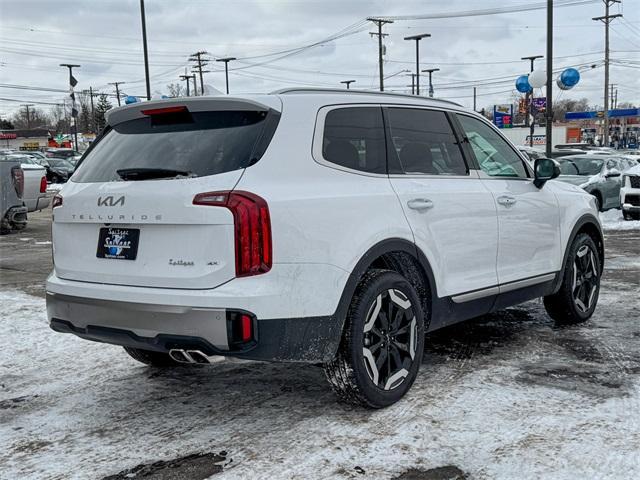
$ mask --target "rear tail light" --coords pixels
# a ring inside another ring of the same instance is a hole
[[[270,217],[268,206],[264,199],[252,193],[243,191],[224,191],[220,192],[209,192],[196,195],[193,200],[193,205],[218,206],[224,206],[230,210],[234,219],[236,270],[237,277],[257,275],[268,272],[272,266],[272,241]]]
[[[247,312],[228,310],[226,314],[227,322],[227,337],[229,349],[235,351],[242,350],[246,350],[253,346],[257,343],[257,320],[255,316]]]
[[[46,176],[44,176],[41,178],[40,185],[40,193],[46,193],[47,187],[47,181]]]
[[[23,170],[19,167],[14,167],[11,171],[13,181],[15,190],[18,197],[22,198],[24,191],[24,174]]]
[[[52,200],[52,209],[56,208],[57,207],[62,206],[63,202],[63,197],[59,195],[55,195]]]

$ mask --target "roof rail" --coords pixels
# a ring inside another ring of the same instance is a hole
[[[456,102],[448,100],[430,97],[423,97],[415,95],[387,92],[374,91],[351,89],[331,88],[309,87],[292,87],[276,90],[269,93],[272,94],[310,93],[337,93],[355,95],[379,95],[397,97],[416,99],[427,101],[432,101],[445,103],[463,107],[462,105]]]

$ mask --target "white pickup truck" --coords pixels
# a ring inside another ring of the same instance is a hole
[[[40,165],[36,163],[34,159],[30,156],[18,153],[3,154],[9,158],[20,162],[24,175],[24,184],[23,201],[29,212],[39,211],[49,206],[50,202],[50,197],[47,193],[47,188],[46,169]]]

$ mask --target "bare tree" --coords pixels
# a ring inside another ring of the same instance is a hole
[[[185,88],[183,84],[179,83],[172,83],[167,85],[168,92],[170,97],[179,97],[184,96],[185,92]]]
[[[11,120],[16,129],[39,128],[47,128],[49,123],[49,119],[46,113],[36,107],[32,107],[28,109],[29,114],[29,118],[27,118],[27,108],[22,108],[14,114]]]

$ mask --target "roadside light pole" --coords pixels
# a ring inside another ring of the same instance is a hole
[[[533,147],[533,138],[535,127],[534,105],[533,100],[533,92],[527,92],[525,102],[529,108],[529,113],[525,119],[525,126],[530,126],[530,147]],[[543,55],[534,55],[536,56],[521,57],[521,60],[530,60],[530,72],[534,72],[534,63],[536,59],[543,58]],[[548,72],[548,76],[552,75]]]
[[[432,80],[432,73],[441,70],[438,68],[433,68],[431,69],[426,69],[421,71],[423,72],[427,72],[429,75],[429,97],[433,97],[434,96],[434,92]]]
[[[431,37],[431,34],[426,33],[405,37],[404,36],[404,40],[410,41],[414,39],[416,47],[416,79],[415,86],[416,84],[415,92],[416,90],[416,95],[420,95],[420,78],[419,74],[420,70],[419,61],[419,43],[421,39]]]
[[[144,58],[145,75],[146,85],[146,90],[147,100],[151,100],[150,81],[149,69],[148,54],[147,40],[146,25],[146,20],[145,13],[144,0],[140,0],[141,19],[142,25],[143,48]]]
[[[350,84],[356,82],[356,80],[345,80],[340,82],[341,84],[345,84],[347,90],[350,89]]]
[[[546,144],[545,151],[546,157],[551,158],[552,147],[553,107],[552,93],[553,85],[552,79],[553,65],[553,0],[547,0],[547,26],[546,65],[547,74],[546,85],[546,102],[545,115],[546,119],[545,126],[545,132]]]
[[[226,94],[229,94],[229,89],[228,68],[228,63],[231,61],[236,60],[236,57],[227,57],[223,58],[219,58],[215,60],[218,62],[224,62],[225,66],[225,78],[226,90]]]
[[[68,68],[69,72],[70,97],[72,100],[72,108],[71,112],[74,120],[74,140],[75,144],[74,147],[77,152],[78,150],[77,122],[78,111],[76,105],[75,97],[74,88],[77,84],[77,80],[73,75],[73,68],[80,68],[80,65],[70,64],[60,64],[61,68],[62,67]]]

